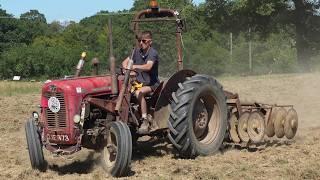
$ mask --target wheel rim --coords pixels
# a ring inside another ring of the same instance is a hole
[[[219,133],[220,128],[219,130],[220,123],[219,119],[221,118],[220,109],[219,105],[215,102],[217,102],[214,96],[213,96],[209,94],[204,94],[196,101],[195,106],[195,107],[192,113],[193,125],[193,131],[196,138],[201,144],[209,145],[213,142]]]
[[[292,108],[288,111],[286,118],[285,125],[284,124],[285,135],[288,139],[292,139],[295,135],[297,131],[298,125],[298,116],[296,111]]]
[[[239,121],[238,128],[237,128],[239,136],[242,141],[246,143],[250,141],[249,135],[247,129],[248,131],[248,119],[250,115],[250,113],[249,112],[245,112],[240,116]]]
[[[236,114],[232,114],[231,118],[230,119],[230,129],[229,133],[232,140],[233,141],[236,143],[239,143],[241,141],[237,132],[237,127],[239,122],[237,117]]]
[[[284,123],[286,118],[287,112],[285,108],[282,107],[278,109],[277,114],[275,118],[274,127],[275,125],[275,133],[278,138],[282,138],[285,134],[284,133]]]
[[[248,120],[248,129],[247,127],[248,134],[250,138],[253,142],[258,143],[262,141],[265,133],[265,123],[263,115],[258,112],[252,112]]]
[[[109,135],[107,146],[104,149],[104,160],[107,167],[108,168],[112,168],[115,164],[117,156],[118,147],[117,146],[116,135],[111,131]]]
[[[274,124],[275,118],[277,113],[277,109],[275,108],[270,109],[267,113],[267,115],[265,116],[269,118],[266,125],[266,135],[269,137],[273,137],[275,135]]]

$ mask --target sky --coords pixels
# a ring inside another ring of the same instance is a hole
[[[113,12],[125,9],[129,9],[132,7],[134,0],[74,0],[0,0],[0,4],[2,9],[6,10],[6,12],[15,16],[15,17],[19,17],[23,13],[27,12],[32,9],[37,9],[40,13],[44,14],[46,18],[49,23],[55,20],[62,21],[68,21],[72,20],[78,22],[85,17],[91,16],[95,14],[101,10],[106,10],[110,12]],[[197,4],[205,2],[205,0],[193,0],[194,3]]]

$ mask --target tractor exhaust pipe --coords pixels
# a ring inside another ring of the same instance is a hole
[[[76,67],[76,70],[75,77],[79,77],[83,68],[85,61],[86,56],[86,52],[82,52],[81,57]]]
[[[109,17],[108,22],[108,31],[109,37],[110,55],[109,59],[110,65],[110,69],[112,81],[111,84],[112,94],[118,94],[118,83],[115,69],[116,67],[116,61],[114,56],[113,55],[113,48],[112,31],[112,24],[111,17]]]

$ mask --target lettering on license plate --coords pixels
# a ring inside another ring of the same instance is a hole
[[[47,137],[47,139],[55,141],[64,141],[68,142],[69,140],[69,139],[68,135],[54,135],[48,134]]]

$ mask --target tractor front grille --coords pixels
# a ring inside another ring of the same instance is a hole
[[[63,93],[49,93],[45,95],[48,99],[51,97],[55,97],[59,100],[60,104],[60,108],[59,112],[55,113],[53,112],[48,108],[46,108],[46,114],[47,124],[49,129],[65,128],[67,127],[66,118],[66,106]]]

